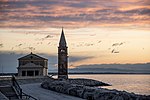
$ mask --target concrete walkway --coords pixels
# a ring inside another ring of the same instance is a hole
[[[71,96],[60,93],[55,92],[50,90],[47,90],[40,87],[40,84],[42,83],[35,83],[31,84],[27,84],[21,85],[21,87],[23,90],[23,92],[36,98],[40,100],[85,100],[77,97],[75,97]]]

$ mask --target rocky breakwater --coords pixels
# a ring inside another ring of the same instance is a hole
[[[79,85],[79,81],[77,82],[73,82],[76,80],[71,80],[72,83],[71,84],[69,80],[65,81],[67,80],[59,81],[61,80],[50,81],[46,81],[41,84],[41,87],[47,89],[58,92],[70,95],[79,97],[84,99],[93,100],[150,100],[150,96],[140,95],[132,93],[129,93],[125,91],[112,90],[101,88],[87,86],[83,84],[83,83],[87,84],[89,81],[89,79],[87,83],[86,81],[85,83],[86,78],[85,80],[83,80],[81,81],[85,81],[80,84]],[[95,80],[91,81],[92,82]]]
[[[87,79],[78,78],[74,79],[69,79],[65,81],[68,82],[71,84],[81,85],[88,86],[109,86],[111,85],[100,81],[99,81],[91,79]]]

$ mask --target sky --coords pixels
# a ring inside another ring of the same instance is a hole
[[[49,66],[57,67],[57,49],[60,37],[61,32],[63,27],[65,33],[67,44],[69,51],[69,68],[74,68],[85,65],[106,64],[126,64],[149,63],[150,61],[150,9],[150,0],[1,0],[0,3],[0,66],[2,70],[2,66],[17,66],[17,58],[23,56],[32,52],[49,58]],[[11,58],[10,65],[9,65],[7,63],[5,57]]]

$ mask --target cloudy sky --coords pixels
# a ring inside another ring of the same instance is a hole
[[[3,56],[12,57],[17,54],[19,58],[21,53],[22,56],[31,52],[45,55],[48,57],[57,57],[57,49],[62,28],[63,26],[69,50],[69,61],[70,59],[69,67],[75,67],[83,65],[100,64],[110,64],[115,63],[124,64],[129,63],[133,64],[138,63],[146,63],[150,62],[150,1],[148,0],[1,0],[0,3],[0,59],[1,66],[5,66]],[[49,62],[49,66],[54,66],[58,63],[50,59]]]

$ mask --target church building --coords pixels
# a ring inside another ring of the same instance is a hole
[[[64,33],[63,28],[61,34],[61,35],[58,48],[58,79],[68,79],[68,54],[67,47],[68,49],[67,45]]]
[[[18,76],[47,76],[48,74],[48,70],[47,72],[48,68],[48,59],[44,58],[32,53],[31,51],[31,53],[25,56],[18,59],[19,63],[18,70]]]
[[[19,63],[18,70],[18,76],[47,76],[48,74],[48,59],[44,58],[32,53],[31,51],[31,54],[29,54],[25,56],[18,59]],[[68,49],[64,33],[63,28],[62,30],[61,35],[58,48],[58,79],[68,79],[68,53],[67,49]]]

